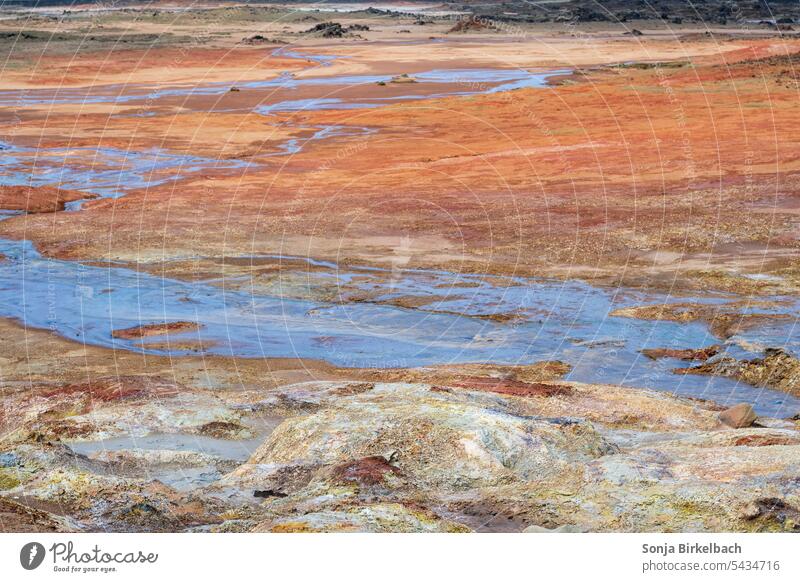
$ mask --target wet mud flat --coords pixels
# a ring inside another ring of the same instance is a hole
[[[446,272],[362,267],[350,270],[334,263],[298,257],[267,256],[231,257],[240,263],[266,260],[301,263],[314,270],[285,270],[265,288],[248,276],[205,281],[174,280],[110,264],[104,267],[42,257],[29,242],[3,241],[1,251],[6,259],[0,267],[7,295],[24,294],[24,303],[9,302],[3,315],[94,345],[173,355],[195,350],[238,357],[293,357],[319,359],[354,368],[486,362],[509,364],[561,359],[572,366],[571,379],[649,387],[730,403],[740,400],[754,401],[762,412],[779,415],[796,406],[793,397],[719,378],[676,377],[668,363],[641,356],[642,349],[699,349],[712,339],[702,321],[672,321],[667,317],[618,317],[625,309],[648,303],[677,304],[673,297],[638,293],[626,289],[606,290],[575,282],[561,282],[515,277],[484,277]],[[30,158],[36,160],[35,184],[68,188],[78,184],[96,196],[117,198],[132,190],[176,180],[211,167],[233,172],[244,171],[251,162],[220,160],[156,151],[140,153],[107,149],[55,148],[43,151],[3,143],[3,184],[16,185],[25,182]],[[433,71],[416,75],[420,82],[451,85],[450,94],[493,93],[523,87],[543,87],[549,74],[538,75],[512,69]],[[768,328],[771,340],[792,349],[797,343],[791,314],[797,310],[792,300],[776,297],[773,305],[784,303],[780,320],[769,300],[734,311],[731,317],[777,317]],[[346,86],[382,82],[384,77],[315,76],[299,79],[289,74],[270,81],[249,83],[248,87]],[[264,112],[351,107],[378,107],[380,103],[322,99],[280,101],[260,108]],[[762,345],[763,333],[749,329],[727,336],[726,354],[743,356],[743,345]],[[223,83],[195,87],[159,90],[148,95],[155,101],[173,95],[218,94],[230,90]],[[36,95],[25,92],[23,99],[112,100],[142,98],[126,89],[126,96]],[[279,49],[280,56],[308,59],[312,70],[327,67],[335,58]],[[334,139],[340,130],[333,126],[319,129],[311,139]],[[132,335],[125,330],[154,329],[165,325],[165,333]],[[725,302],[724,298],[687,297],[685,303]],[[290,139],[284,146],[284,155],[296,152],[301,146]],[[66,211],[81,211],[82,199],[65,204]],[[55,309],[44,309],[57,294],[59,301]]]
[[[796,302],[786,297],[743,302],[735,297],[673,297],[622,289],[603,289],[581,283],[420,271],[345,268],[325,262],[313,262],[313,268],[279,269],[270,286],[257,287],[246,277],[240,286],[233,275],[212,280],[186,281],[112,265],[103,267],[41,257],[28,242],[4,241],[0,249],[5,259],[0,267],[6,309],[2,314],[37,328],[50,329],[70,339],[102,347],[178,357],[197,352],[247,358],[293,357],[322,360],[350,368],[405,367],[465,363],[526,364],[548,360],[564,361],[572,367],[568,379],[646,387],[733,404],[739,401],[752,402],[761,413],[787,417],[797,412],[798,400],[788,394],[718,376],[675,375],[675,369],[689,366],[678,358],[650,358],[642,351],[694,349],[722,343],[721,357],[751,358],[775,344],[792,351],[797,349]],[[720,339],[710,321],[635,316],[642,305],[682,308],[688,303],[702,310],[724,311],[734,324],[756,317],[761,320]],[[233,262],[267,262],[298,261],[297,257],[238,257]],[[43,309],[59,297],[54,309]]]

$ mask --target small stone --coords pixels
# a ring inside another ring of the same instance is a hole
[[[753,502],[749,502],[740,510],[739,514],[743,519],[750,520],[755,519],[761,515],[762,511],[758,504]]]
[[[751,405],[745,403],[741,403],[722,411],[719,415],[719,420],[724,424],[733,428],[744,428],[752,426],[757,417]]]
[[[273,489],[269,489],[267,490],[255,490],[253,494],[255,498],[268,498],[273,497],[280,498],[284,498],[288,496],[287,494]]]
[[[586,529],[580,526],[572,524],[565,524],[553,529],[550,529],[540,526],[533,525],[528,527],[523,530],[523,533],[585,533]]]
[[[570,524],[565,524],[555,529],[553,533],[585,533],[588,531],[583,527],[578,525]]]

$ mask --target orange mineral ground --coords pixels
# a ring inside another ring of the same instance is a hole
[[[28,74],[4,75],[4,87],[124,84],[117,90],[122,97],[141,84],[169,88],[187,82],[238,85],[288,74],[294,78],[413,74],[433,69],[524,68],[532,71],[565,70],[546,87],[462,96],[435,97],[442,83],[333,84],[320,95],[318,88],[239,89],[215,95],[175,95],[141,103],[52,103],[28,106],[3,113],[16,116],[14,143],[76,148],[113,147],[136,151],[159,147],[168,152],[250,162],[246,170],[205,170],[128,192],[124,198],[86,202],[80,215],[21,216],[0,224],[3,236],[32,239],[45,254],[72,259],[109,259],[147,263],[171,257],[278,253],[365,264],[387,265],[401,240],[410,256],[408,266],[585,278],[617,282],[721,288],[754,287],[740,272],[780,272],[789,287],[797,282],[796,174],[798,170],[796,56],[800,44],[790,38],[636,37],[608,33],[584,40],[555,37],[464,39],[327,43],[316,40],[291,46],[298,55],[324,54],[341,57],[327,67],[271,53],[274,47],[197,48],[181,54],[174,73],[167,73],[176,48],[71,55]],[[311,108],[260,115],[253,108],[287,98],[300,99],[313,98],[353,100],[390,99],[379,107],[336,110]],[[331,126],[369,130],[309,141],[296,154],[275,156],[288,139],[308,140],[319,127]],[[462,92],[481,92],[480,80],[463,81]],[[392,104],[397,95],[434,96]]]

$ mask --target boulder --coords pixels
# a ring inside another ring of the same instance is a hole
[[[726,425],[733,428],[744,428],[752,426],[757,417],[751,405],[745,403],[741,403],[722,411],[719,415],[719,420]]]
[[[403,74],[393,77],[390,81],[391,83],[398,84],[417,83],[416,79],[412,77],[407,74]]]

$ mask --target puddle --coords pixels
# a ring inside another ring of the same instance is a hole
[[[385,83],[397,88],[398,84],[390,84],[394,75],[337,75],[297,77],[290,73],[285,73],[269,79],[250,81],[229,81],[199,85],[175,85],[164,88],[143,84],[125,84],[83,88],[68,88],[10,91],[0,91],[0,106],[21,108],[27,106],[75,104],[79,105],[104,103],[122,105],[143,102],[151,105],[161,99],[180,97],[188,98],[193,97],[224,96],[234,85],[240,90],[270,90],[264,100],[269,99],[276,90],[321,89],[321,97],[301,100],[291,99],[257,107],[256,111],[266,114],[281,111],[294,111],[314,109],[341,109],[375,107],[392,102],[460,95],[471,95],[527,88],[544,88],[551,77],[570,73],[568,69],[539,72],[531,72],[524,69],[439,69],[413,74],[417,82],[410,86],[416,89],[410,94],[385,98],[339,99],[329,97],[333,87],[353,87]],[[294,58],[315,63],[307,71],[328,66],[339,57],[302,53],[286,49],[276,49],[272,54]],[[438,87],[423,96],[417,93],[429,84]],[[447,90],[439,86],[450,86]]]
[[[90,456],[95,453],[109,451],[131,450],[135,451],[150,450],[189,451],[211,455],[222,459],[243,462],[260,446],[269,435],[284,419],[276,418],[266,422],[263,430],[255,438],[239,440],[220,439],[201,435],[179,434],[152,434],[140,437],[126,436],[97,441],[83,441],[70,443],[69,447],[76,453]]]
[[[183,465],[176,463],[152,463],[142,469],[137,469],[138,477],[144,476],[147,480],[158,480],[178,490],[189,490],[208,485],[218,480],[236,465],[245,462],[267,438],[276,427],[285,419],[281,417],[261,417],[248,423],[258,433],[254,438],[239,440],[220,439],[201,435],[179,434],[152,434],[140,437],[128,436],[117,437],[98,441],[84,441],[67,443],[75,453],[91,457],[100,453],[119,451],[141,452],[146,451],[181,451],[199,453],[219,458],[221,462],[197,465]]]
[[[15,186],[57,186],[63,189],[84,191],[106,198],[117,198],[132,190],[157,186],[170,181],[176,181],[204,170],[227,170],[246,169],[250,163],[239,160],[217,159],[170,153],[156,148],[140,152],[113,148],[32,148],[0,143],[2,147],[0,158],[0,185]],[[80,210],[83,200],[67,203],[65,210],[70,211]]]

